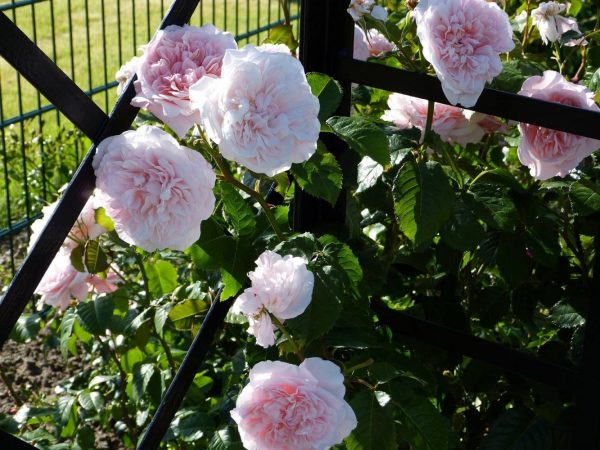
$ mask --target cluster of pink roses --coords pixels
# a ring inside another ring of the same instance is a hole
[[[95,239],[107,230],[95,222],[95,197],[92,196],[85,205],[75,224],[72,228],[67,239],[65,240],[35,291],[42,299],[46,303],[57,308],[65,309],[69,306],[72,299],[83,300],[91,290],[101,294],[115,291],[120,280],[113,271],[108,271],[105,277],[78,271],[71,262],[71,253],[76,247],[84,245],[86,241]],[[34,222],[31,227],[32,231],[29,248],[31,250],[56,207],[57,202],[43,208],[43,217]]]

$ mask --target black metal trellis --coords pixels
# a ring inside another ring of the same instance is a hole
[[[129,127],[138,110],[129,104],[134,93],[131,82],[108,118],[98,111],[94,104],[23,34],[0,12],[0,55],[7,60],[93,140],[94,144],[69,185],[55,212],[0,303],[0,347],[6,339],[93,189],[95,178],[90,166],[96,145],[105,137],[120,133]],[[591,300],[585,339],[583,361],[578,370],[557,366],[521,352],[498,345],[398,311],[392,311],[380,302],[374,300],[372,306],[380,321],[400,333],[458,354],[469,356],[492,364],[506,371],[520,374],[573,395],[578,409],[577,429],[574,434],[573,448],[584,450],[598,450],[600,439],[600,389],[597,385],[597,375],[600,371],[600,306]],[[307,71],[319,71],[338,78],[346,94],[336,114],[347,116],[350,112],[350,83],[356,82],[447,104],[438,80],[430,76],[353,60],[353,23],[346,11],[348,0],[303,0],[301,11],[301,59]],[[524,122],[600,139],[600,113],[592,112],[497,91],[486,88],[473,110]],[[147,450],[157,448],[221,325],[232,302],[215,300],[174,379],[164,397],[138,448]],[[334,207],[297,190],[293,210],[293,221],[295,230],[309,230],[326,221],[343,222],[345,206],[344,192]],[[200,0],[175,0],[161,24],[161,28],[171,24],[182,24],[188,21]],[[347,183],[353,172],[351,165],[355,162],[341,141],[325,134],[328,147],[341,162]],[[597,234],[593,285],[590,300],[600,299],[600,234]],[[17,450],[36,448],[0,430],[0,443]]]

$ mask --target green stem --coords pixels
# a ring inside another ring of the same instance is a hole
[[[288,1],[286,0],[280,0],[280,4],[283,12],[284,18],[284,25],[288,25],[291,23],[290,20],[290,15]]]
[[[560,44],[556,40],[553,45],[554,47],[554,56],[557,62],[560,74],[563,75],[563,65],[560,52]]]
[[[485,170],[481,172],[470,182],[469,187],[470,190],[474,184],[481,178],[488,173],[492,172],[492,170]]]
[[[276,220],[270,208],[261,194],[237,180],[233,175],[227,165],[223,160],[219,152],[213,149],[209,144],[205,144],[207,141],[201,131],[202,137],[204,141],[202,144],[202,148],[206,150],[211,156],[221,171],[222,175],[222,179],[228,182],[237,188],[241,190],[253,198],[262,208],[272,228],[280,241],[284,241],[285,237],[278,225]]]
[[[15,390],[13,386],[12,382],[8,376],[5,372],[1,364],[0,366],[0,377],[3,382],[6,386],[14,400],[17,406],[21,406],[23,403],[22,399],[20,397]]]
[[[139,268],[142,276],[146,300],[149,305],[151,300],[149,288],[149,282],[147,274],[144,265],[141,255],[134,249],[133,253]]]
[[[527,44],[529,36],[529,20],[531,11],[530,8],[530,2],[531,1],[527,0],[526,5],[526,18],[524,32],[522,42],[522,54],[526,53],[525,52],[525,48]]]
[[[370,358],[365,361],[349,368],[345,368],[344,370],[344,374],[350,374],[355,371],[369,366],[373,364],[374,364],[375,361],[371,358]]]
[[[294,350],[294,353],[298,356],[300,360],[304,360],[304,356],[302,351],[290,334],[284,326],[273,314],[269,313],[270,317],[272,321],[282,333],[291,344]]]
[[[155,327],[154,332],[155,336],[159,341],[165,352],[169,365],[172,378],[174,378],[176,374],[177,369],[176,364],[171,352],[168,344],[162,336],[158,332]]]

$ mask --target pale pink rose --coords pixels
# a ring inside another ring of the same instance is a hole
[[[213,25],[207,24],[200,28],[187,25],[181,27],[172,25],[160,30],[148,44],[142,48],[143,53],[137,66],[137,79],[134,84],[137,96],[132,100],[131,105],[145,108],[169,126],[182,138],[193,125],[199,121],[198,111],[190,106],[189,87],[204,77],[220,77],[222,60],[226,50],[238,48],[232,34],[218,30]]]
[[[357,25],[355,25],[354,30],[353,55],[354,58],[361,61],[366,61],[370,55],[370,51],[366,35],[363,29]]]
[[[557,175],[563,177],[578,165],[581,160],[600,148],[600,141],[593,139],[524,123],[520,123],[518,127],[521,134],[521,138],[518,148],[518,156],[521,163],[529,167],[531,175],[537,179],[544,180]],[[525,96],[599,112],[600,108],[595,104],[592,92],[584,86],[575,84],[567,81],[556,71],[545,71],[542,76],[532,76],[525,81],[519,94]]]
[[[546,44],[559,40],[561,35],[572,30],[581,34],[575,19],[561,16],[560,13],[564,12],[567,6],[554,1],[543,2],[536,8],[531,11],[532,22],[538,27],[541,39]],[[588,43],[583,38],[570,40],[565,46],[584,45]]]
[[[224,56],[221,78],[204,77],[190,88],[190,97],[193,104],[200,112],[201,124],[209,138],[218,145],[221,153],[225,158],[238,162],[253,171],[271,176],[289,169],[293,163],[299,163],[308,160],[316,150],[320,127],[318,118],[319,102],[311,92],[301,63],[293,57],[283,53],[261,51],[250,44],[239,50],[228,50]]]
[[[442,140],[451,144],[457,143],[464,146],[470,143],[478,143],[486,133],[501,130],[502,123],[492,117],[444,104],[435,103],[432,121],[432,129]],[[399,128],[403,129],[415,127],[424,132],[426,124],[428,105],[427,100],[395,93],[389,96],[388,103],[389,108],[381,118],[392,122]]]
[[[170,135],[157,127],[143,126],[134,131],[127,131],[119,135],[107,138],[100,143],[93,161],[93,167],[97,176],[96,185],[98,202],[105,208],[107,215],[115,222],[115,230],[121,239],[149,251],[168,248],[182,251],[193,244],[200,236],[200,222],[211,215],[215,201],[212,190],[216,177],[209,163],[197,152],[182,146]]]
[[[414,11],[417,25],[417,34],[423,47],[423,54],[432,65],[441,83],[443,91],[451,104],[461,104],[464,108],[475,105],[484,88],[486,81],[490,82],[503,70],[499,54],[513,49],[512,30],[507,14],[494,2],[483,0],[420,0]]]
[[[376,5],[374,0],[351,0],[349,6],[347,10],[352,17],[354,21],[358,21],[365,15],[370,15],[375,19],[383,21],[387,19],[387,12],[382,6]]]
[[[394,50],[394,45],[381,33],[375,29],[368,30],[366,38],[370,55],[373,56],[378,56],[386,52],[390,52]]]
[[[237,425],[244,447],[249,450],[325,450],[343,441],[358,424],[354,411],[344,399],[345,389],[343,376],[338,366],[320,358],[307,358],[299,366],[277,361],[266,361],[256,364],[250,371],[249,382],[240,393],[231,415]]]
[[[64,310],[69,306],[72,299],[82,300],[88,295],[87,273],[79,272],[72,266],[70,259],[70,252],[66,249],[61,249],[56,255],[36,289],[35,293],[39,294],[44,302],[50,305]]]
[[[106,275],[106,278],[102,278],[96,275],[91,274],[85,279],[91,289],[98,293],[110,293],[116,291],[118,288],[117,284],[119,284],[123,281],[116,273],[111,270],[110,269]]]
[[[237,299],[233,306],[233,311],[247,316],[250,322],[249,333],[255,336],[259,345],[266,347],[273,345],[275,341],[273,325],[269,314],[273,315],[281,322],[298,316],[303,313],[310,303],[314,284],[314,274],[308,270],[304,259],[287,255],[283,257],[277,253],[267,250],[261,254],[256,262],[256,269],[248,274],[251,284]]]
[[[88,240],[93,240],[106,231],[103,227],[96,223],[95,216],[95,197],[91,196],[84,206],[81,212],[69,233],[67,238],[62,245],[63,248],[70,250],[80,245],[83,245]],[[57,201],[42,208],[43,217],[32,223],[31,228],[31,233],[28,250],[30,252],[40,235],[58,204],[58,199]]]
[[[127,83],[135,74],[137,70],[140,61],[140,57],[133,57],[132,59],[123,65],[121,67],[115,75],[115,79],[119,82],[117,89],[117,95],[121,95],[124,91]]]
[[[288,55],[292,55],[292,54],[288,46],[284,44],[279,44],[263,43],[257,47],[258,50],[267,52],[276,53],[283,53]]]

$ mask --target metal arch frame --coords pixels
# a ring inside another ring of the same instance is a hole
[[[46,97],[92,139],[93,143],[38,240],[0,302],[0,348],[7,338],[46,270],[94,188],[95,179],[91,163],[97,144],[103,139],[127,130],[139,110],[129,104],[135,90],[131,81],[108,117],[47,57],[4,14],[0,13],[0,55],[18,70]],[[583,362],[578,371],[550,364],[529,355],[402,313],[389,311],[384,305],[374,303],[373,308],[382,322],[395,330],[456,353],[467,355],[489,362],[505,370],[519,373],[575,395],[579,414],[578,428],[573,448],[597,449],[600,441],[600,394],[595,377],[600,371],[600,306],[591,302],[585,341]],[[336,114],[350,115],[350,83],[357,82],[448,104],[438,80],[430,76],[359,61],[352,59],[353,23],[346,11],[348,0],[303,0],[301,10],[301,59],[307,71],[319,71],[337,78],[344,88],[345,96]],[[600,135],[600,114],[485,88],[473,110],[599,139]],[[194,377],[231,304],[231,300],[214,302],[138,447],[145,450],[157,448]],[[293,220],[295,230],[309,230],[322,220],[344,222],[344,194],[333,208],[303,192],[298,192],[294,201]],[[182,25],[188,21],[200,0],[175,0],[160,25],[161,29],[171,24]],[[0,430],[0,443],[5,443],[16,449],[36,449],[30,445]],[[600,258],[596,257],[592,297],[600,298]],[[338,158],[344,153],[345,147],[341,141],[333,139],[327,144]],[[600,237],[596,236],[596,256],[600,248]],[[566,116],[572,119],[566,123],[560,118]]]

